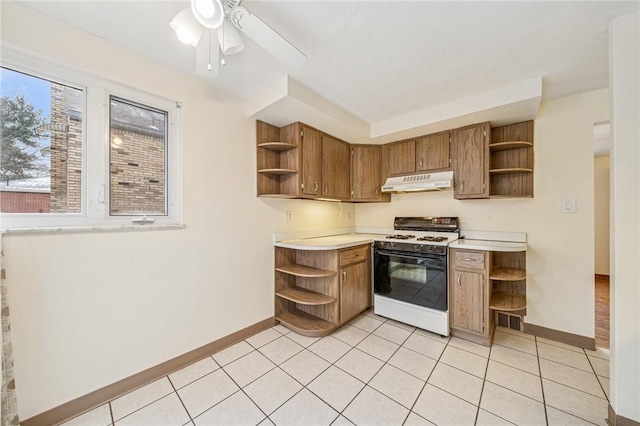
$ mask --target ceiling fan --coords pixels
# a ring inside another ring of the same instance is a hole
[[[306,56],[299,50],[269,26],[241,5],[242,0],[191,0],[191,6],[178,13],[170,23],[180,41],[196,47],[196,73],[204,77],[214,77],[218,75],[219,65],[225,63],[224,56],[237,54],[245,48],[239,30],[252,39],[269,53],[289,68],[294,69],[302,67],[306,60]]]

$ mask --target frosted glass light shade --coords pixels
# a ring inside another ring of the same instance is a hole
[[[195,18],[190,9],[191,8],[186,8],[177,14],[170,23],[171,28],[174,30],[178,38],[182,43],[192,45],[190,46],[196,47],[201,37],[202,32],[202,28]]]
[[[244,50],[244,44],[241,35],[231,22],[227,18],[222,25],[217,29],[218,40],[224,55],[234,55]]]
[[[191,0],[191,9],[196,20],[205,27],[211,29],[216,29],[222,25],[224,18],[224,10],[220,0]]]

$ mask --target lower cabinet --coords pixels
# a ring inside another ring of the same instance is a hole
[[[491,296],[491,288],[488,281],[488,269],[490,262],[491,253],[483,251],[450,249],[450,279],[449,283],[450,297],[450,325],[452,334],[484,345],[490,345],[492,340],[494,324],[493,317],[490,313],[489,304]]]
[[[369,307],[371,298],[370,291],[371,291],[369,262],[365,261],[341,268],[340,279],[340,322],[343,323],[350,320]]]
[[[339,250],[303,250],[280,247],[275,247],[275,317],[283,325],[300,334],[313,337],[327,335],[369,307],[371,299],[371,280],[370,276],[371,254],[371,244],[366,244]]]

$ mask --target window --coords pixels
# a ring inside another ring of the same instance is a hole
[[[2,67],[0,71],[1,90],[0,95],[0,213],[80,213],[82,205],[83,113],[84,91],[79,89]]]
[[[167,112],[132,103],[122,99],[111,97],[110,104],[110,209],[111,215],[166,215],[165,168]]]
[[[1,139],[0,160],[0,211],[2,228],[21,228],[174,224],[180,223],[181,201],[180,160],[180,103],[128,88],[16,51],[10,48],[3,49],[0,70],[1,102],[0,109]]]

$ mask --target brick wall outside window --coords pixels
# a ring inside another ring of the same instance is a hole
[[[4,213],[50,213],[50,193],[34,192],[26,192],[0,191],[0,211]]]

